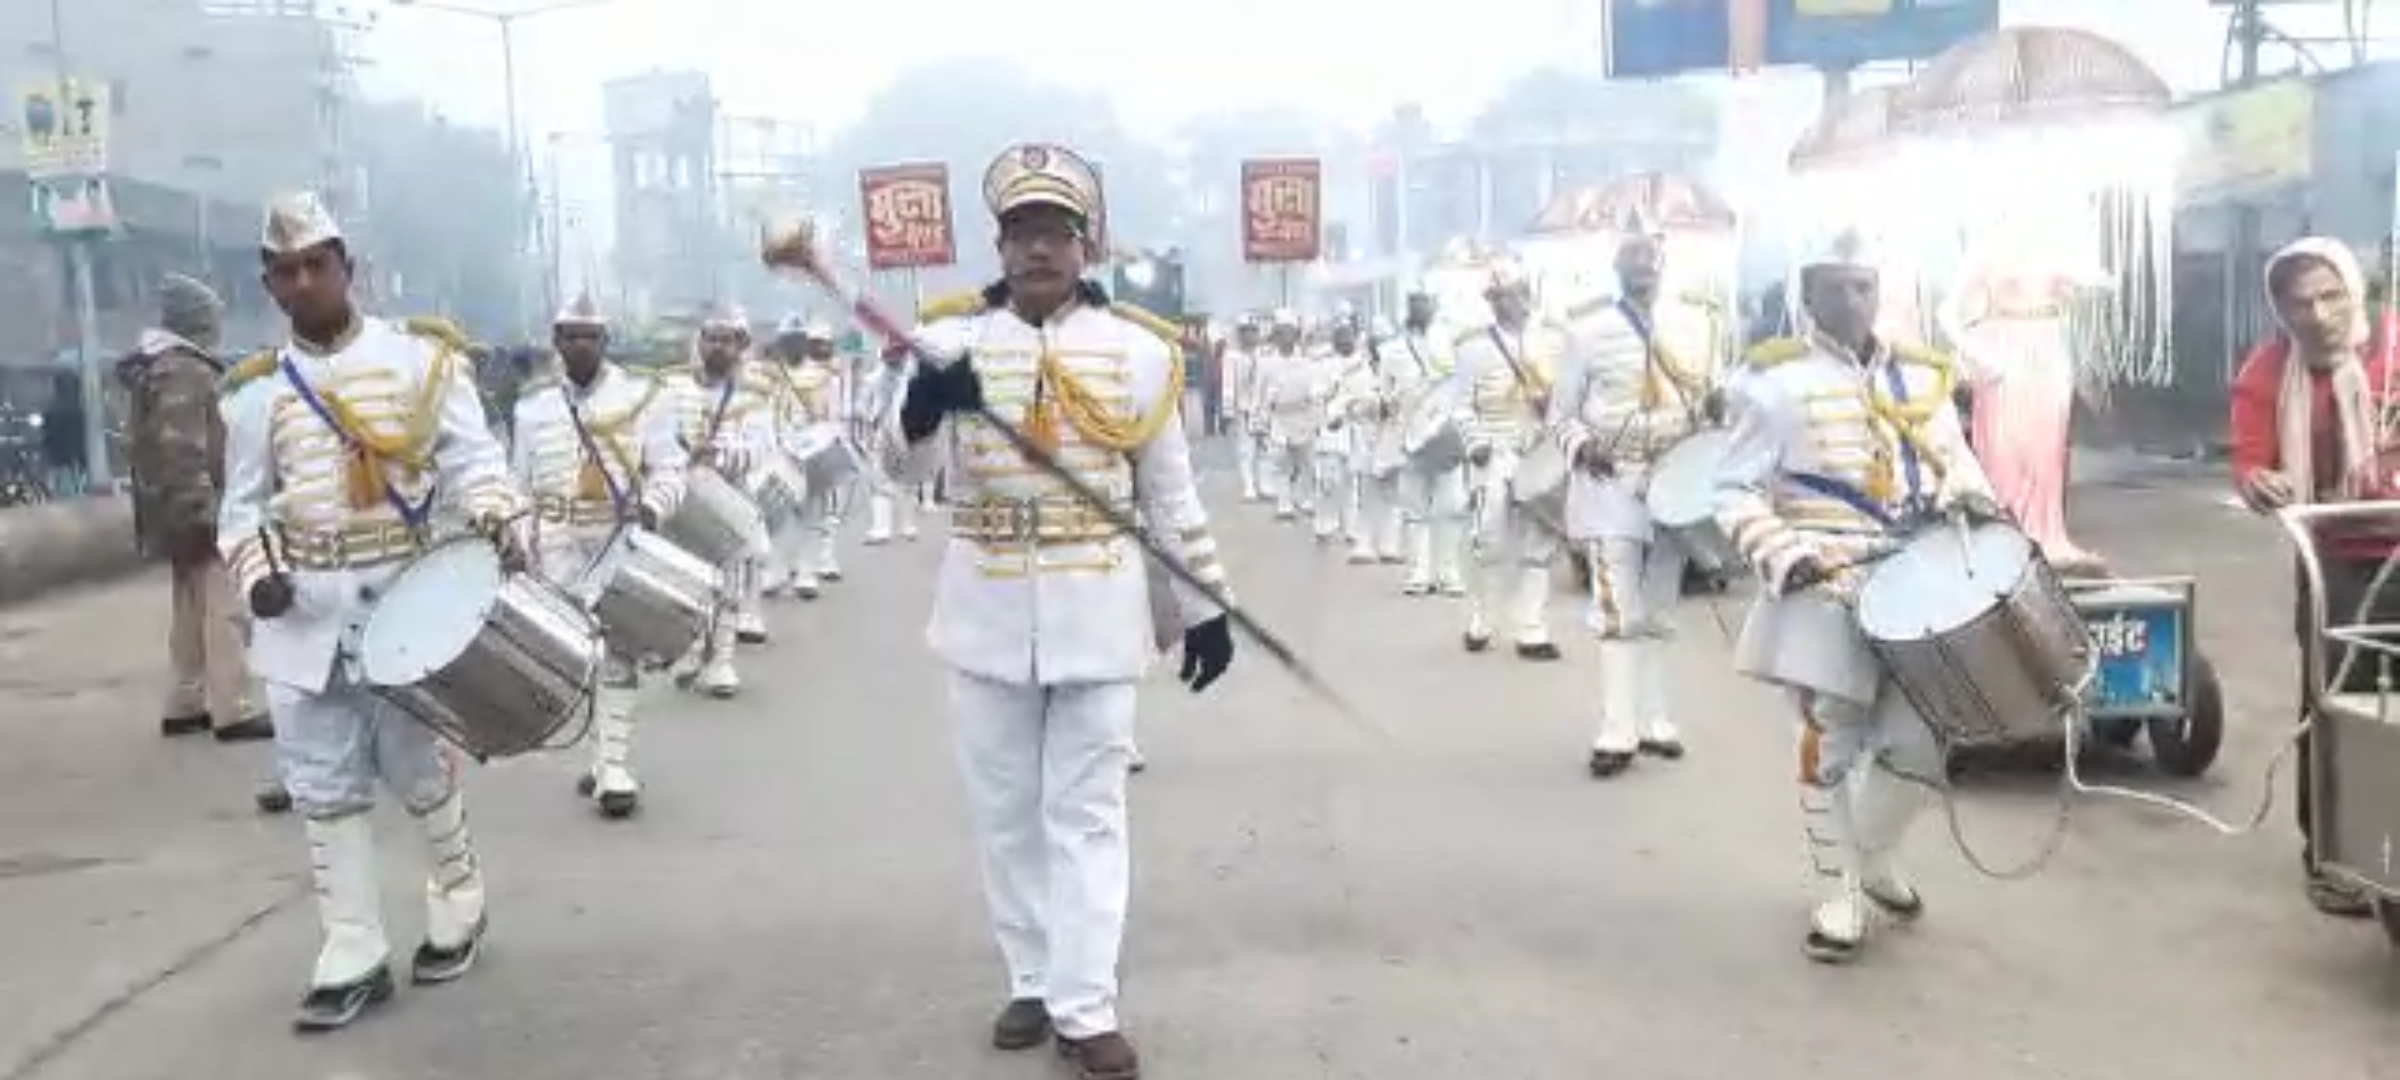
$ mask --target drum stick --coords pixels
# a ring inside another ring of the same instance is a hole
[[[1058,462],[1054,456],[987,406],[978,406],[974,415],[1004,438],[1019,455],[1066,488],[1089,509],[1135,543],[1176,581],[1202,595],[1224,612],[1232,626],[1264,650],[1305,687],[1352,720],[1371,728],[1359,712],[1283,639],[1233,602],[1223,589],[1201,579],[1190,567],[1139,527],[1139,523]],[[961,359],[935,351],[866,295],[848,286],[823,263],[807,228],[787,237],[769,241],[763,254],[770,269],[796,271],[838,301],[866,329],[902,346],[920,362],[942,370]]]

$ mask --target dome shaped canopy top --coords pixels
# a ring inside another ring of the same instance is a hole
[[[1891,130],[1914,134],[1949,131],[1981,125],[2075,121],[2162,110],[2171,100],[2171,90],[2161,76],[2122,45],[2089,31],[2058,27],[2024,26],[2007,28],[1952,46],[1896,93],[1890,101]]]
[[[1540,237],[1637,229],[1668,230],[1730,228],[1737,218],[1728,203],[1702,183],[1681,175],[1659,172],[1642,172],[1621,177],[1604,184],[1568,192],[1550,201],[1529,224],[1527,232]]]
[[[1795,141],[1786,162],[1794,170],[1827,165],[1855,159],[1873,152],[1892,136],[1892,104],[1901,86],[1873,87],[1853,92],[1834,103]]]

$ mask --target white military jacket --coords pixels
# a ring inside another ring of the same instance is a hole
[[[226,428],[225,488],[219,511],[219,543],[240,596],[275,569],[289,574],[296,602],[286,614],[252,624],[250,666],[263,679],[312,693],[324,691],[333,675],[341,638],[366,610],[367,593],[388,583],[421,549],[428,530],[451,530],[476,517],[510,518],[523,506],[508,474],[505,452],[489,430],[469,360],[440,339],[385,320],[362,316],[350,340],[322,354],[295,341],[243,361],[227,374],[220,409]],[[311,405],[284,366],[288,363],[325,411]]]
[[[939,656],[968,674],[1020,684],[1051,685],[1138,680],[1156,655],[1151,586],[1140,547],[1021,455],[980,417],[953,415],[934,439],[948,455],[952,535],[940,573],[928,639]],[[1222,591],[1226,577],[1196,486],[1178,409],[1183,388],[1174,328],[1130,305],[1071,304],[1039,328],[974,296],[929,307],[922,337],[940,353],[968,355],[980,378],[985,402],[997,417],[1034,437],[1054,439],[1056,460],[1127,519],[1138,519],[1200,578]],[[1222,614],[1217,604],[1179,585],[1163,601],[1186,629]]]
[[[1490,324],[1460,336],[1454,345],[1453,399],[1464,404],[1468,418],[1464,433],[1470,447],[1480,444],[1508,453],[1523,452],[1541,433],[1546,406],[1538,399],[1546,397],[1566,358],[1568,338],[1558,326],[1534,320],[1515,333]]]
[[[1362,346],[1359,352],[1346,356],[1328,353],[1326,359],[1333,371],[1332,390],[1327,408],[1329,419],[1339,419],[1340,427],[1333,433],[1335,446],[1354,472],[1371,469],[1375,446],[1382,430],[1391,400],[1386,377]],[[1383,363],[1393,363],[1387,356]]]
[[[893,363],[879,363],[861,380],[856,422],[859,428],[862,445],[873,459],[881,479],[888,481],[908,480],[920,475],[907,450],[899,418],[914,363],[904,361]]]
[[[1317,395],[1314,379],[1314,353],[1300,349],[1287,353],[1270,350],[1262,354],[1259,397],[1268,418],[1270,440],[1278,445],[1307,446],[1314,442],[1323,420],[1322,401]]]
[[[1920,349],[1882,347],[1863,363],[1821,336],[1776,339],[1756,347],[1726,386],[1733,426],[1719,476],[1718,522],[1767,584],[1736,647],[1736,666],[1746,674],[1871,703],[1879,672],[1845,605],[1864,575],[1854,564],[1892,546],[1890,527],[1917,507],[1942,508],[1969,494],[1990,495],[1990,485],[1967,443],[1951,396],[1954,369],[1946,358]],[[1803,557],[1814,558],[1835,577],[1826,587],[1785,595],[1785,578]]]
[[[781,446],[775,424],[773,387],[759,380],[747,361],[738,362],[725,379],[712,379],[696,359],[684,369],[663,377],[674,397],[677,435],[693,467],[711,467],[738,481],[758,459]]]
[[[578,386],[556,367],[522,389],[515,408],[512,471],[521,490],[534,501],[534,546],[546,576],[562,583],[570,583],[622,523],[636,520],[639,507],[648,506],[660,521],[672,516],[682,501],[688,455],[678,438],[676,398],[662,380],[603,361],[589,386]]]

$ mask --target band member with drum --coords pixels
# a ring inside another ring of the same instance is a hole
[[[808,492],[800,514],[805,546],[794,555],[792,585],[804,598],[816,595],[824,584],[842,579],[838,558],[838,537],[850,492],[857,479],[858,464],[846,442],[837,440],[833,448],[813,457],[807,470]],[[839,358],[831,326],[813,320],[802,328],[799,363],[788,371],[802,411],[794,420],[803,428],[814,427],[843,435],[851,419],[850,381],[838,367]]]
[[[513,466],[518,485],[535,502],[534,546],[542,571],[554,581],[571,582],[597,560],[621,527],[655,528],[682,503],[687,454],[677,437],[675,402],[662,382],[605,360],[610,326],[594,302],[584,295],[554,318],[553,340],[559,359],[556,370],[540,373],[520,391],[515,407]],[[640,786],[630,766],[640,657],[611,648],[594,698],[592,721],[593,764],[577,785],[607,818],[624,818],[638,809]]]
[[[907,365],[908,354],[904,348],[888,349],[861,388],[857,422],[860,442],[870,461],[869,527],[861,541],[872,546],[886,543],[896,535],[913,543],[918,535],[919,500],[914,479],[922,468],[910,460],[906,443],[898,425],[899,411],[911,370]]]
[[[1408,296],[1400,336],[1384,357],[1385,375],[1397,412],[1392,422],[1403,427],[1403,462],[1397,477],[1395,494],[1407,566],[1402,592],[1409,596],[1465,595],[1461,563],[1466,554],[1467,488],[1458,451],[1461,437],[1459,407],[1447,382],[1454,365],[1445,340],[1439,340],[1433,328],[1439,310],[1431,294],[1417,290]]]
[[[252,613],[250,664],[265,683],[284,782],[305,821],[323,943],[294,1023],[303,1030],[340,1029],[394,993],[370,813],[378,780],[398,797],[430,849],[425,936],[411,960],[412,981],[427,986],[462,977],[476,960],[485,925],[485,884],[468,830],[455,760],[429,728],[405,718],[370,694],[341,659],[341,641],[371,607],[371,597],[426,547],[432,526],[463,520],[501,545],[504,566],[522,568],[526,557],[516,521],[523,507],[508,474],[505,452],[489,431],[468,363],[450,345],[358,311],[351,302],[352,255],[337,223],[314,194],[300,192],[271,200],[260,239],[264,285],[291,322],[288,343],[245,359],[226,374],[220,410],[226,427],[225,484],[217,533],[223,555]]]
[[[1893,527],[1933,513],[1957,513],[1978,521],[2001,517],[1951,401],[1952,367],[1939,355],[1876,338],[1880,277],[1859,233],[1851,229],[1799,269],[1802,337],[1771,339],[1750,351],[1744,370],[1726,383],[1732,427],[1719,477],[1719,523],[1763,579],[1764,589],[1736,645],[1736,670],[1788,692],[1799,720],[1798,767],[1806,837],[1821,891],[1803,945],[1808,956],[1830,964],[1852,960],[1865,942],[1871,915],[1914,920],[1925,905],[1896,865],[1902,839],[1944,783],[1944,757],[1932,731],[1872,653],[1850,610],[1870,559],[1893,548]]]
[[[1273,314],[1267,348],[1260,356],[1256,415],[1261,426],[1267,464],[1263,481],[1274,502],[1277,520],[1295,520],[1314,513],[1314,485],[1310,481],[1310,451],[1323,420],[1322,410],[1312,404],[1311,357],[1302,345],[1302,324],[1297,313],[1281,308]]]
[[[1360,348],[1362,331],[1356,315],[1345,308],[1331,321],[1326,349],[1311,359],[1310,392],[1321,419],[1312,457],[1315,486],[1314,537],[1319,544],[1332,544],[1347,534],[1355,547],[1363,537],[1359,509],[1362,481],[1372,449],[1376,404],[1372,386],[1361,402],[1365,411],[1355,417],[1350,414],[1351,401],[1342,393],[1354,378],[1372,380],[1375,376]]]
[[[1254,386],[1259,370],[1259,353],[1262,346],[1260,325],[1255,315],[1243,314],[1237,320],[1232,340],[1224,350],[1220,373],[1226,428],[1235,442],[1237,469],[1241,482],[1244,501],[1256,502],[1262,498],[1260,483],[1260,444],[1250,427]]]
[[[940,433],[953,470],[952,538],[939,579],[929,639],[949,666],[961,753],[995,929],[1010,978],[1010,998],[992,1032],[996,1047],[1033,1048],[1054,1032],[1085,1080],[1136,1080],[1140,1062],[1119,1025],[1117,969],[1130,883],[1126,791],[1139,681],[1156,652],[1151,587],[1138,543],[1118,527],[1137,517],[1203,582],[1225,580],[1176,415],[1183,382],[1174,326],[1137,309],[1112,303],[1081,275],[1095,251],[1088,228],[1100,191],[1091,165],[1063,147],[1031,145],[1007,149],[986,173],[983,193],[997,222],[1004,279],[965,301],[928,308],[927,341],[960,357],[944,368],[921,364],[911,380],[902,417],[907,437],[920,445]],[[1183,629],[1181,678],[1196,691],[1215,683],[1233,660],[1229,620],[1217,604],[1180,586],[1161,595]],[[1102,514],[1025,459],[977,413],[985,409],[1015,427],[1085,484],[1122,503]]]
[[[1587,765],[1593,777],[1604,779],[1621,773],[1642,753],[1670,760],[1682,757],[1683,743],[1669,713],[1669,638],[1688,556],[1673,537],[1656,530],[1644,500],[1651,457],[1703,427],[1719,407],[1711,395],[1715,372],[1714,341],[1705,336],[1672,338],[1659,323],[1663,256],[1658,239],[1639,233],[1624,240],[1614,256],[1620,296],[1581,317],[1574,329],[1578,354],[1551,400],[1549,423],[1572,464],[1567,509],[1569,534],[1586,547],[1592,570],[1590,623],[1600,637],[1601,716]]]
[[[770,388],[750,377],[744,361],[750,334],[747,319],[738,309],[725,308],[708,315],[694,341],[692,362],[666,379],[674,396],[679,444],[688,452],[690,468],[711,470],[738,485],[755,461],[775,446]],[[678,666],[677,683],[713,698],[730,698],[740,691],[740,679],[735,664],[736,643],[764,644],[768,636],[758,610],[761,568],[758,558],[737,558],[719,567],[733,594],[704,641]]]
[[[1506,258],[1494,265],[1485,295],[1495,321],[1456,340],[1452,398],[1466,403],[1471,417],[1466,435],[1468,483],[1474,505],[1469,622],[1462,639],[1467,652],[1482,652],[1493,637],[1491,610],[1501,604],[1520,659],[1555,662],[1562,655],[1549,634],[1546,609],[1551,587],[1550,568],[1562,522],[1542,520],[1538,507],[1522,504],[1517,473],[1526,453],[1540,443],[1553,379],[1569,343],[1559,327],[1535,318],[1530,280],[1520,264]]]
[[[2311,237],[2292,243],[2267,262],[2266,287],[2281,332],[2250,351],[2234,377],[2229,428],[2234,481],[2246,504],[2263,514],[2294,504],[2400,498],[2387,450],[2393,435],[2388,418],[2400,404],[2393,380],[2400,375],[2400,328],[2388,318],[2375,328],[2363,301],[2367,285],[2354,254],[2339,240]],[[2323,535],[2319,537],[2329,618],[2339,624],[2400,622],[2400,584],[2370,598],[2366,593],[2400,539],[2387,528]],[[2319,871],[2310,837],[2314,801],[2310,737],[2301,733],[2297,804],[2307,896],[2320,911],[2343,918],[2371,915],[2369,897]],[[2351,662],[2340,692],[2373,692],[2381,673],[2370,656]],[[2313,620],[2305,580],[2300,582],[2296,620],[2304,658]],[[2335,673],[2302,670],[2304,708],[2308,686]]]

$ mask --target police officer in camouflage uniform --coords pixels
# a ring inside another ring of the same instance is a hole
[[[174,679],[161,717],[161,733],[169,737],[210,732],[224,742],[270,739],[275,732],[256,695],[244,660],[246,612],[233,594],[229,575],[217,549],[216,527],[223,476],[224,431],[217,407],[217,383],[224,367],[214,354],[220,343],[223,306],[216,294],[200,281],[171,274],[160,285],[161,325],[142,332],[136,350],[120,364],[119,373],[130,394],[129,434],[138,538],[146,555],[166,560],[172,568],[172,618],[168,644]],[[280,783],[272,783],[259,792],[260,807],[273,813],[289,807]]]

